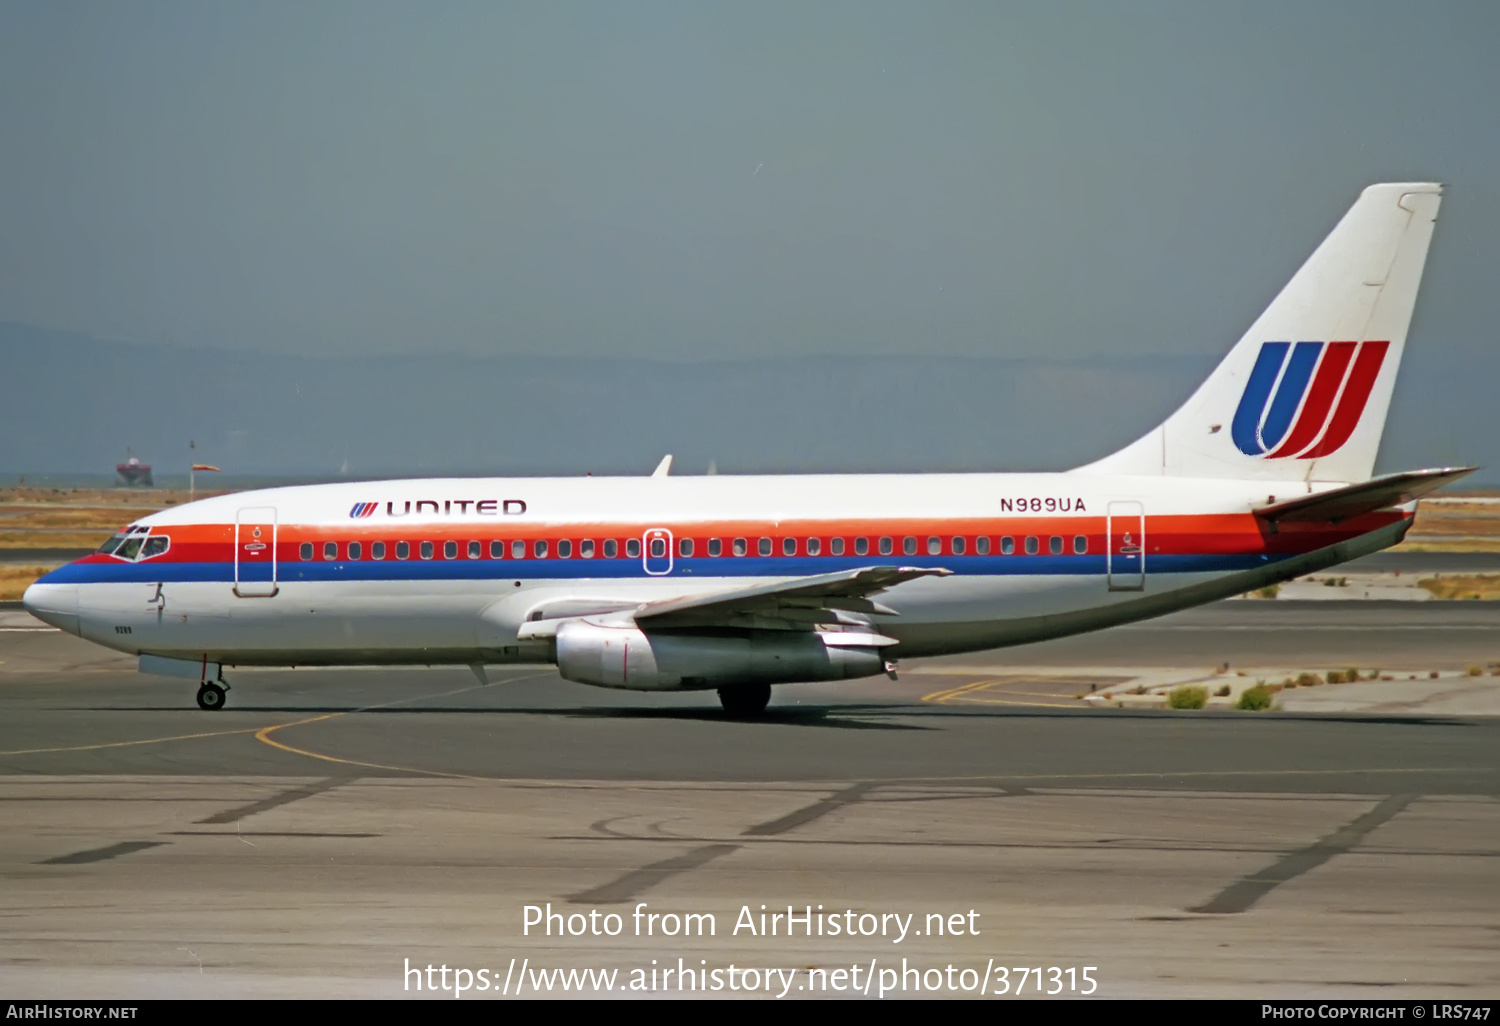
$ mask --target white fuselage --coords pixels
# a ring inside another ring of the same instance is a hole
[[[1076,472],[1045,474],[415,480],[288,487],[214,497],[154,514],[131,525],[114,554],[96,554],[47,575],[27,592],[28,608],[89,640],[130,653],[229,665],[474,664],[547,661],[556,657],[550,639],[524,635],[529,621],[628,609],[643,603],[874,566],[932,567],[952,573],[903,582],[880,594],[878,610],[853,619],[893,641],[887,659],[970,651],[1077,633],[1225,597],[1397,543],[1410,524],[1410,507],[1290,535],[1267,532],[1251,509],[1332,486],[1255,481],[1101,476]],[[741,637],[783,625],[748,622],[724,629]]]

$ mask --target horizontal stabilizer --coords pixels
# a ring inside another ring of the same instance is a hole
[[[1256,509],[1254,515],[1275,522],[1336,522],[1378,510],[1409,503],[1473,472],[1475,467],[1434,469],[1397,473]]]

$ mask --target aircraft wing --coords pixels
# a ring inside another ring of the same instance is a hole
[[[1408,503],[1475,471],[1476,467],[1433,469],[1398,473],[1255,509],[1255,516],[1274,522],[1336,522],[1371,512]]]
[[[898,615],[895,611],[873,600],[871,596],[901,583],[923,577],[949,576],[953,571],[942,568],[875,566],[641,603],[574,599],[540,608],[517,632],[522,640],[552,637],[564,621],[592,615],[632,623],[643,629],[694,626],[706,626],[813,630],[819,625],[844,623],[868,627],[868,623],[860,614]]]
[[[767,618],[808,622],[837,622],[837,611],[897,615],[894,611],[872,600],[871,596],[903,582],[929,576],[949,576],[953,571],[940,568],[875,566],[723,591],[651,602],[638,607],[631,616],[640,628],[718,624],[750,618]]]

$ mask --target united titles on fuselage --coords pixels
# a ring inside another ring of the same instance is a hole
[[[401,511],[396,511],[394,500],[386,503],[387,516],[396,517],[426,513],[445,515],[469,515],[471,506],[473,514],[483,516],[510,515],[521,515],[527,511],[526,501],[517,499],[497,500],[484,500],[428,500],[405,500]]]

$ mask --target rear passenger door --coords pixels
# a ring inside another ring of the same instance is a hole
[[[1107,504],[1107,571],[1108,591],[1144,591],[1145,559],[1145,525],[1143,504],[1137,501],[1112,501]]]

